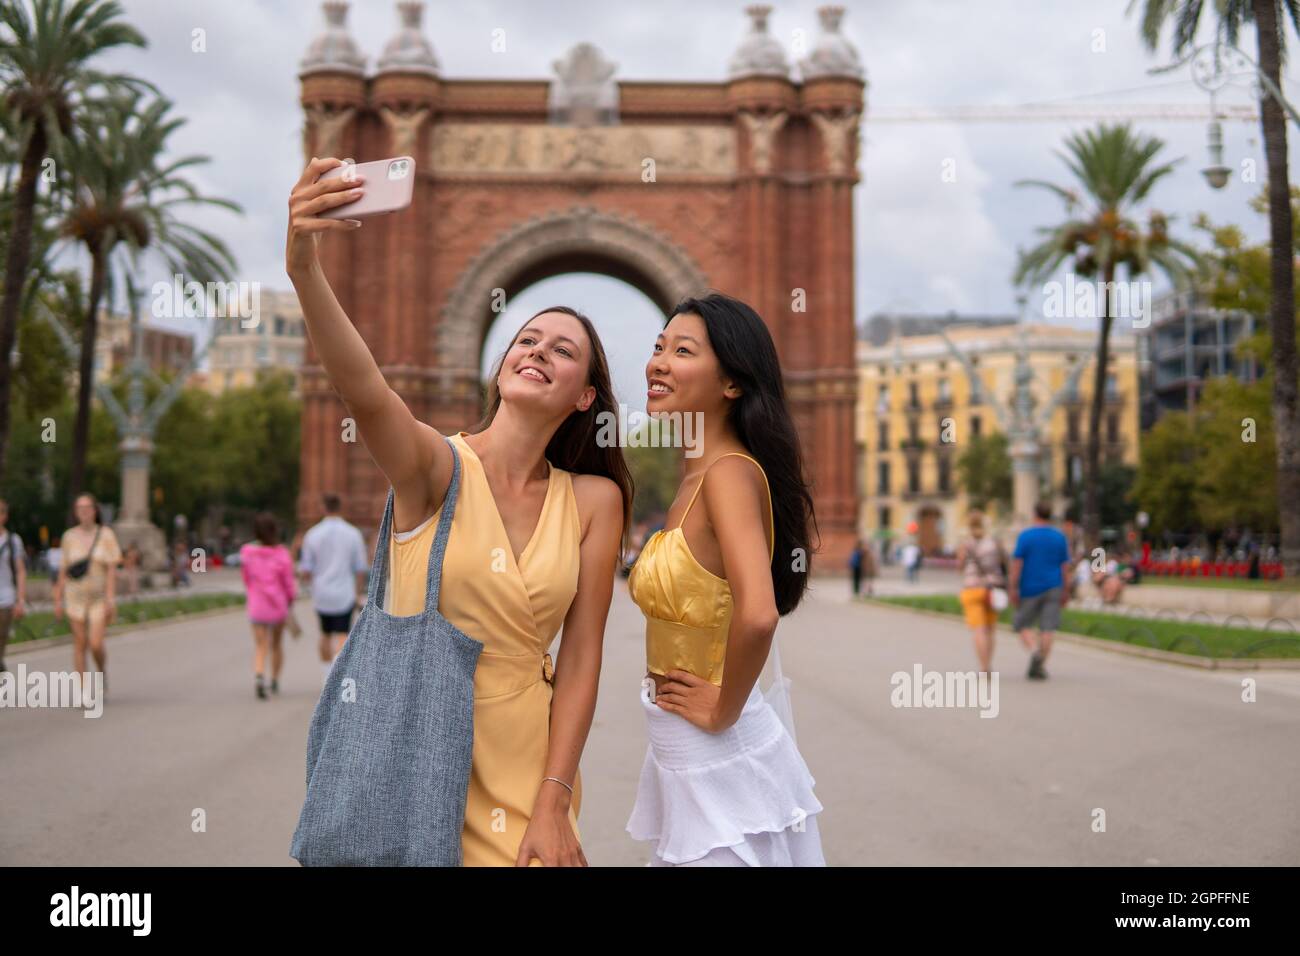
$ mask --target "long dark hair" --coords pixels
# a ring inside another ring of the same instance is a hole
[[[775,541],[771,570],[778,614],[784,615],[797,608],[806,590],[811,559],[810,530],[816,531],[814,508],[808,485],[804,480],[801,448],[785,396],[782,372],[773,340],[761,317],[748,304],[719,292],[711,292],[701,297],[686,297],[678,303],[669,317],[685,313],[699,315],[705,324],[709,340],[723,370],[741,389],[741,395],[732,402],[727,419],[740,441],[762,467],[769,483],[773,512]]]
[[[563,422],[549,441],[544,456],[553,466],[577,474],[593,474],[609,478],[619,487],[623,501],[623,543],[625,546],[631,519],[634,483],[621,449],[616,443],[604,448],[597,441],[597,418],[603,411],[617,418],[618,412],[606,357],[599,335],[589,318],[575,309],[565,306],[553,306],[534,313],[521,329],[538,316],[555,312],[572,316],[581,323],[591,344],[587,383],[596,389],[595,399],[585,412],[574,411]],[[487,384],[487,410],[482,420],[471,429],[472,433],[482,432],[493,421],[501,403],[498,381],[506,353],[497,359]],[[510,341],[512,346],[519,333],[518,329]]]

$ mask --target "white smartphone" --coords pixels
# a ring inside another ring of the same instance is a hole
[[[358,164],[346,163],[323,173],[318,181],[340,178],[351,181],[358,177],[364,177],[364,182],[360,184],[364,191],[362,196],[355,200],[320,213],[319,217],[334,219],[361,219],[392,213],[408,207],[412,201],[416,161],[408,155]]]

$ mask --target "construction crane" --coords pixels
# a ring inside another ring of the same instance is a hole
[[[1078,104],[1049,104],[970,106],[931,108],[882,107],[868,110],[865,118],[868,124],[915,122],[991,122],[1086,121],[1096,119],[1193,121],[1223,120],[1259,123],[1258,107],[1247,104],[1222,104],[1212,107],[1201,104],[1130,104],[1120,105]]]

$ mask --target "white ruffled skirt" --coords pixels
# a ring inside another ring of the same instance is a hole
[[[825,866],[815,815],[823,809],[812,790],[815,782],[790,735],[756,684],[736,724],[719,734],[709,733],[653,703],[654,681],[647,677],[641,682],[640,699],[647,718],[649,745],[639,780],[637,797],[626,829],[634,839],[653,843],[651,866]]]

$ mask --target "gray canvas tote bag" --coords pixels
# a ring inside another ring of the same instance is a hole
[[[483,644],[458,629],[438,611],[442,566],[462,474],[460,457],[451,442],[454,468],[429,556],[424,611],[418,615],[398,617],[383,611],[394,495],[390,488],[377,538],[368,587],[368,598],[335,662],[312,717],[308,733],[306,795],[289,853],[304,866],[457,866],[462,864],[461,843],[473,744],[473,678]]]

